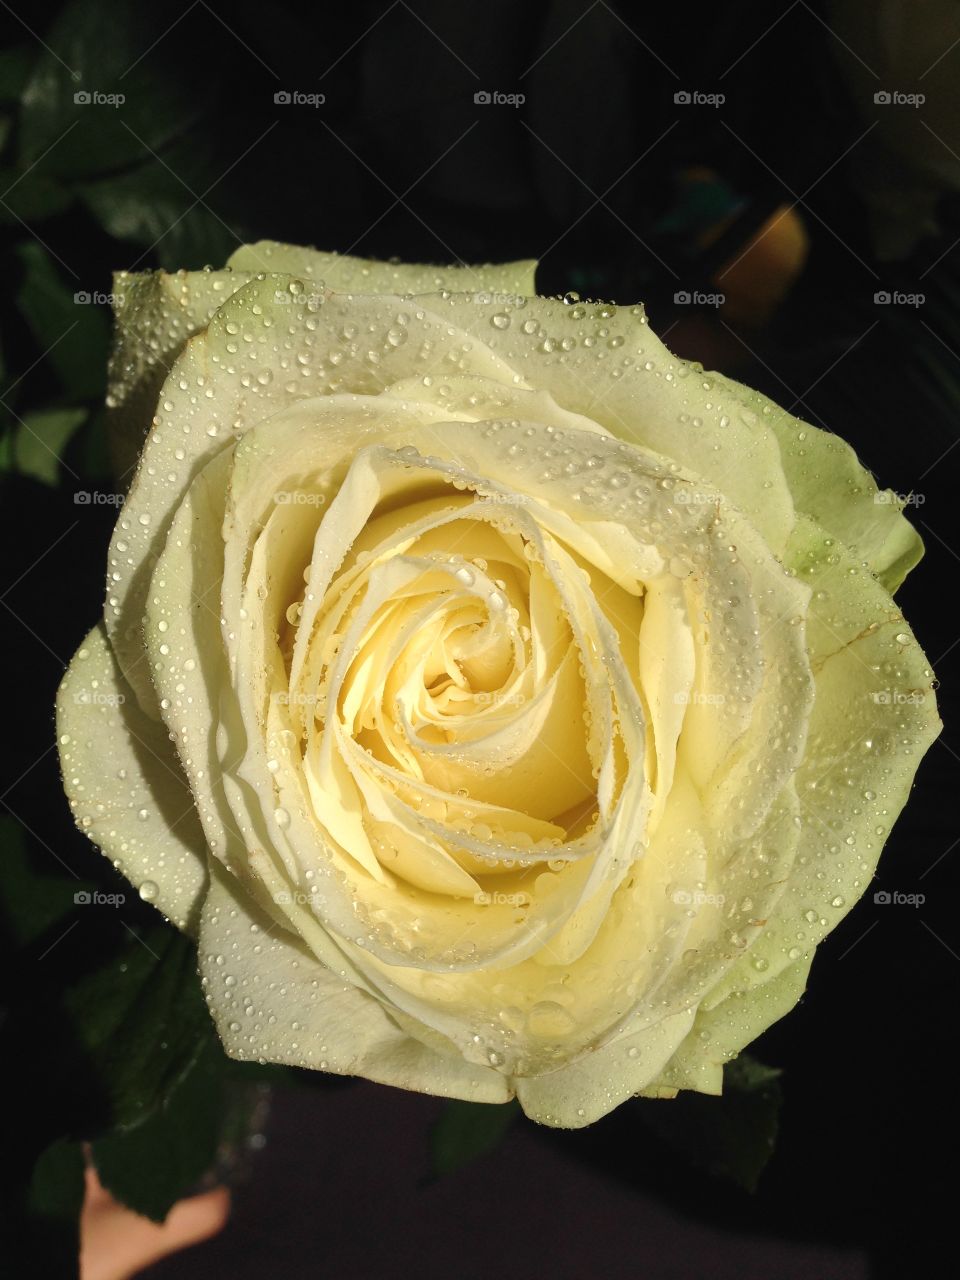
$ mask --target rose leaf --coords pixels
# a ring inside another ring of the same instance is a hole
[[[498,1146],[520,1113],[519,1107],[515,1101],[500,1105],[480,1104],[454,1099],[446,1104],[430,1135],[431,1170],[434,1177],[440,1177],[451,1173],[492,1151]]]

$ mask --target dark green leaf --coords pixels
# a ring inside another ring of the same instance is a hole
[[[0,1057],[17,1065],[17,1106],[5,1125],[6,1173],[11,1181],[28,1172],[39,1152],[61,1135],[89,1139],[146,1121],[216,1036],[201,993],[193,943],[166,923],[103,864],[103,878],[96,894],[89,880],[75,878],[50,846],[22,838],[11,823],[3,832],[3,874],[0,878],[0,933],[10,948],[2,966],[7,992],[0,1022]]]
[[[104,407],[100,407],[93,414],[82,432],[80,457],[78,468],[88,481],[104,481],[112,479],[114,474],[109,450]]]
[[[203,177],[213,159],[202,153],[202,144],[191,139],[172,147],[162,161],[154,160],[127,172],[83,185],[79,194],[103,229],[113,237],[152,249],[165,269],[198,269],[206,265],[225,261],[240,241],[240,237],[224,224],[206,203],[197,199],[209,184]]]
[[[193,78],[191,93],[183,90],[191,69],[180,55],[189,21],[162,46],[163,36],[172,23],[162,7],[105,5],[98,0],[73,0],[64,7],[45,38],[47,50],[41,54],[23,92],[23,108],[20,135],[21,164],[25,168],[42,156],[44,173],[77,177],[118,170],[143,161],[189,130],[204,97],[215,93],[215,68],[202,83]],[[202,7],[192,21],[203,17]]]
[[[20,97],[36,58],[35,46],[24,44],[0,50],[0,102],[5,103],[16,102]]]
[[[17,426],[14,438],[14,465],[19,472],[50,485],[58,483],[61,454],[80,426],[89,417],[86,408],[68,408],[27,414]]]
[[[193,1190],[203,1175],[214,1164],[225,1115],[225,1054],[214,1036],[210,1036],[196,1061],[151,1117],[136,1127],[106,1136],[93,1144],[92,1156],[102,1183],[117,1199],[135,1211],[161,1223],[175,1202]]]
[[[145,1120],[189,1069],[206,1041],[214,1034],[198,981],[194,944],[170,926],[125,926],[127,938],[111,962],[80,980],[65,996],[66,1014],[76,1037],[86,1051],[88,1065],[103,1089],[111,1127],[129,1127]]]
[[[17,171],[5,166],[0,168],[0,190],[6,191],[0,204],[0,221],[22,228],[23,224],[28,225],[63,212],[73,201],[73,194],[56,180],[35,170],[27,172]],[[3,144],[0,137],[0,150]]]
[[[16,304],[38,346],[44,367],[55,371],[65,389],[76,399],[99,397],[103,393],[109,329],[108,313],[92,293],[66,284],[56,264],[39,244],[31,241],[19,245],[16,252],[21,264],[22,276],[16,295]]]
[[[439,1177],[450,1173],[495,1149],[504,1138],[509,1128],[519,1114],[518,1104],[514,1101],[502,1105],[473,1103],[455,1100],[446,1104],[443,1112],[431,1131],[432,1172]]]
[[[79,1249],[79,1217],[84,1195],[84,1161],[80,1144],[60,1138],[42,1153],[34,1166],[22,1209],[18,1214],[16,1248],[20,1258],[16,1273],[26,1276],[56,1277],[60,1280],[67,1280],[78,1275]]]
[[[762,1172],[774,1150],[781,1102],[779,1071],[742,1054],[724,1068],[724,1095],[717,1097],[685,1091],[672,1100],[640,1099],[637,1104],[637,1115],[665,1143],[698,1167],[711,1174],[732,1180],[750,1192],[755,1190]]]
[[[779,1097],[779,1086],[777,1082],[782,1074],[781,1069],[768,1066],[746,1053],[742,1053],[727,1064],[724,1071],[724,1090],[733,1090],[739,1093],[760,1093],[772,1087],[776,1088]]]
[[[51,857],[39,867],[28,851],[22,826],[11,817],[3,814],[0,818],[0,848],[3,860],[0,881],[0,913],[9,945],[16,950],[24,949],[58,926],[65,927],[69,917],[75,911],[74,892],[91,888],[88,883],[72,876]]]

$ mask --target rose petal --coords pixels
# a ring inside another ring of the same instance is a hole
[[[658,1076],[642,1090],[647,1097],[671,1096],[682,1088],[714,1095],[722,1094],[723,1066],[796,1005],[805,990],[812,954],[808,954],[790,965],[754,992],[735,992],[710,1009],[700,1008],[689,1032]]]
[[[789,547],[790,563],[813,590],[807,634],[818,682],[805,757],[796,777],[802,820],[800,848],[784,895],[749,955],[708,998],[711,1005],[735,990],[758,989],[813,948],[832,930],[869,886],[884,842],[907,799],[920,759],[941,730],[926,657],[885,589],[838,542],[826,538],[810,520],[800,522]]]
[[[200,899],[207,881],[205,843],[191,795],[163,726],[143,715],[120,673],[100,625],[89,633],[63,678],[57,697],[57,729],[65,789],[77,824],[127,878],[180,929],[195,931]]]
[[[555,1071],[515,1080],[516,1095],[526,1115],[539,1123],[554,1127],[577,1128],[593,1123],[640,1090],[660,1073],[693,1025],[694,1010],[669,1016],[635,1030],[626,1029],[614,1039]]]
[[[785,475],[798,513],[810,517],[828,533],[843,542],[873,569],[889,592],[894,592],[923,554],[922,540],[902,513],[899,499],[889,490],[882,491],[845,440],[789,414],[769,398],[722,375],[710,374],[738,404],[761,421],[761,425],[778,439]]]
[[[471,335],[508,364],[530,387],[546,386],[562,408],[590,417],[614,435],[679,464],[691,474],[700,475],[749,516],[775,552],[781,549],[793,525],[793,507],[775,439],[754,413],[748,419],[715,377],[672,355],[648,326],[643,309],[593,304],[566,305],[551,298],[530,298],[520,310],[482,302],[469,295],[455,294],[450,296],[426,295],[416,301]],[[510,323],[501,329],[493,319],[503,312]]]
[[[216,867],[204,905],[200,929],[199,958],[207,999],[226,1051],[234,1058],[261,1060],[322,1069],[337,1074],[354,1075],[412,1090],[480,1102],[507,1102],[512,1095],[508,1080],[494,1069],[466,1062],[455,1049],[441,1053],[406,1033],[376,999],[320,964],[296,936],[273,928],[274,923],[239,891],[226,873]]]
[[[535,260],[483,265],[432,266],[420,264],[383,262],[265,240],[236,249],[226,264],[235,271],[284,273],[300,277],[314,285],[346,293],[401,295],[422,293],[445,289],[465,289],[525,296],[534,293]]]
[[[677,745],[695,676],[696,656],[684,593],[680,581],[669,575],[662,575],[646,584],[643,618],[637,641],[639,660],[639,677],[651,718],[649,733],[647,760],[651,786],[656,798],[651,821],[657,821],[668,799],[674,778]]]
[[[189,339],[201,331],[224,301],[252,278],[248,274],[226,270],[168,273],[161,271],[142,273],[116,272],[113,279],[114,331],[108,374],[108,427],[116,472],[122,480],[134,467],[156,410],[161,387],[175,360]]]

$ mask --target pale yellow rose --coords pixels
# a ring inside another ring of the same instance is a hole
[[[238,250],[225,272],[122,276],[110,402],[126,437],[147,440],[110,548],[105,616],[78,652],[60,689],[59,731],[66,788],[81,828],[173,923],[198,935],[199,966],[217,1028],[229,1055],[347,1073],[431,1093],[496,1103],[517,1096],[528,1115],[550,1125],[583,1126],[632,1095],[721,1090],[722,1066],[801,996],[815,946],[862,894],[938,723],[927,662],[890,595],[922,551],[893,494],[880,492],[847,445],[740,385],[673,357],[647,327],[642,309],[534,297],[532,263],[462,270],[378,264],[263,243]]]

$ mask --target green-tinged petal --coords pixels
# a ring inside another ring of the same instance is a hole
[[[235,271],[284,273],[305,278],[314,284],[339,292],[398,295],[427,293],[439,290],[473,290],[495,294],[527,296],[534,293],[535,259],[498,264],[470,265],[464,264],[437,266],[422,264],[383,262],[265,240],[238,247],[226,264]]]
[[[850,553],[809,521],[801,521],[788,549],[788,562],[813,590],[806,635],[817,684],[805,756],[795,778],[800,804],[801,842],[787,886],[773,915],[751,949],[704,1002],[710,1007],[735,990],[758,989],[809,952],[834,928],[869,886],[884,842],[907,799],[920,760],[941,729],[927,660],[894,602],[873,575],[856,563]]]
[[[721,375],[711,374],[747,413],[755,415],[764,429],[770,431],[779,443],[785,474],[797,511],[818,523],[825,531],[851,548],[858,560],[865,561],[892,593],[923,555],[923,545],[918,533],[902,514],[900,499],[891,490],[880,490],[873,476],[861,463],[851,446],[839,437],[795,417],[762,394]]]
[[[515,1079],[516,1095],[526,1114],[533,1120],[553,1127],[578,1128],[594,1122],[649,1084],[662,1070],[693,1025],[695,1011],[687,1010],[633,1030],[630,1024],[610,1041],[561,1069],[532,1077]]]
[[[723,1091],[723,1065],[794,1007],[804,992],[812,958],[812,952],[792,963],[773,979],[757,990],[735,989],[718,1004],[710,1009],[700,1008],[689,1033],[656,1079],[643,1089],[644,1096],[659,1097],[670,1096],[682,1089],[717,1095]]]
[[[570,306],[551,298],[530,298],[511,306],[461,293],[448,296],[428,295],[416,300],[501,358],[528,386],[545,387],[563,408],[590,418],[619,438],[670,459],[693,476],[701,476],[747,514],[775,552],[780,552],[793,525],[793,505],[784,475],[777,442],[755,413],[745,414],[716,376],[674,356],[648,326],[643,308],[584,303]],[[439,361],[427,362],[420,372],[435,375],[443,371]]]
[[[115,470],[121,480],[135,464],[156,409],[160,390],[171,366],[189,338],[203,329],[222,302],[251,278],[240,272],[223,271],[120,273],[113,275],[114,336],[108,374],[108,426]]]
[[[78,825],[131,882],[178,927],[192,931],[206,879],[204,838],[194,808],[193,800],[163,726],[145,716],[121,676],[101,626],[92,630],[75,656],[60,686],[57,704],[57,732],[65,789]]]
[[[225,871],[215,865],[201,920],[199,957],[208,1003],[228,1055],[241,1059],[256,1059],[353,1075],[407,1089],[480,1102],[507,1102],[513,1095],[508,1080],[496,1070],[466,1062],[451,1045],[449,1057],[402,1030],[379,1001],[324,967],[294,935],[275,928],[274,921],[257,910]]]
[[[541,389],[525,389],[519,384],[480,376],[458,375],[444,377],[443,381],[414,377],[395,383],[382,393],[384,398],[403,398],[442,410],[445,419],[464,417],[470,420],[516,418],[565,430],[583,430],[607,434],[594,420],[562,408],[548,391]]]

